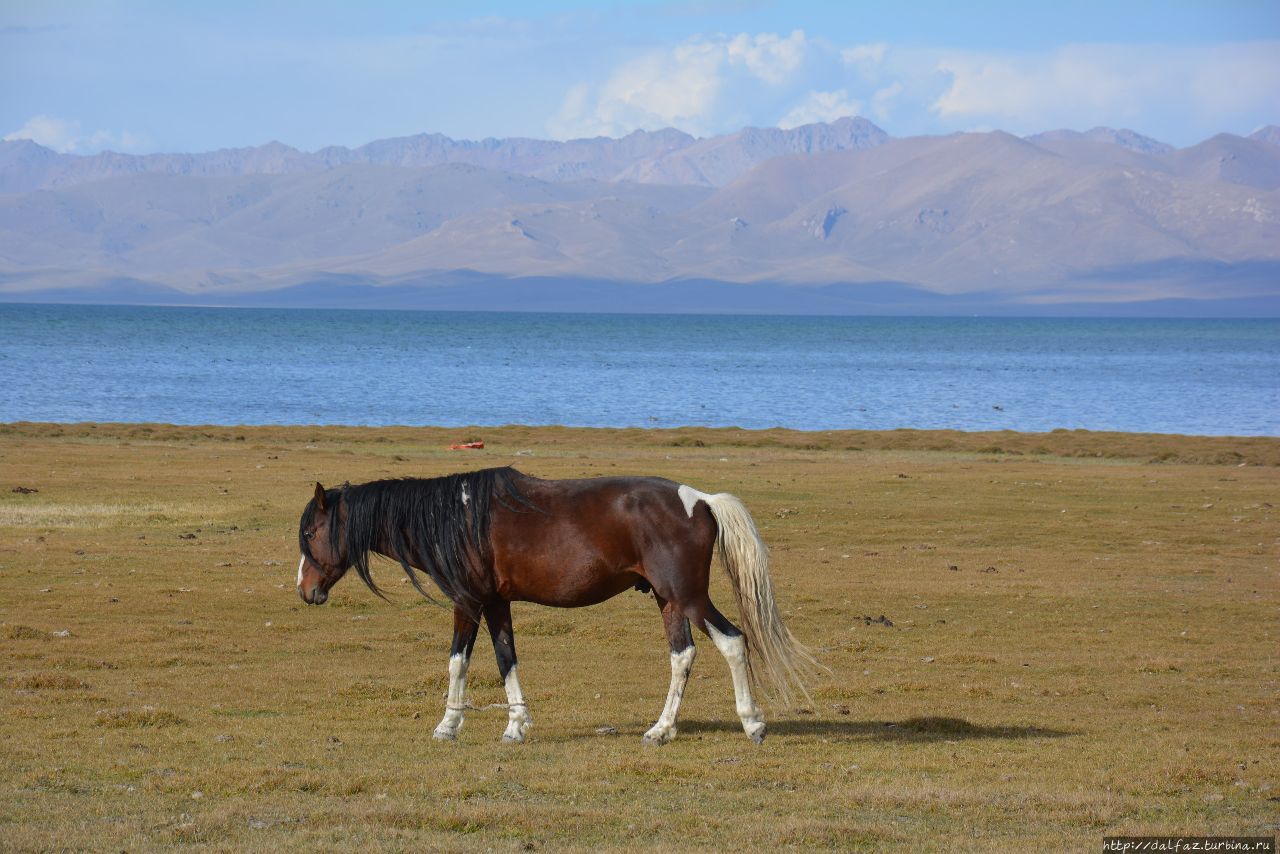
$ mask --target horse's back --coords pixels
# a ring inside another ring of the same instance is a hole
[[[544,480],[519,475],[513,483],[524,500],[493,503],[491,528],[496,592],[504,598],[570,606],[595,604],[646,580],[660,593],[671,586],[674,574],[706,574],[716,534],[715,523],[704,506],[687,513],[675,482],[660,477],[609,477],[569,480]]]

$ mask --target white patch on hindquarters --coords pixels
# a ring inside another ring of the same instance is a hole
[[[305,561],[305,556],[301,556],[299,564],[297,578],[297,587],[300,588],[303,582],[303,577]]]
[[[691,645],[680,652],[671,654],[671,681],[665,705],[659,719],[645,734],[643,738],[644,743],[654,745],[666,744],[674,738],[677,733],[676,723],[683,695],[696,654],[696,648]]]
[[[502,737],[504,742],[522,743],[528,731],[533,726],[533,721],[523,697],[517,674],[517,666],[513,664],[506,677],[504,686],[507,696],[509,715],[509,723]]]
[[[691,518],[696,504],[700,501],[706,501],[710,504],[709,500],[711,496],[686,485],[682,485],[678,487],[678,494],[683,504],[687,514]]]
[[[461,488],[461,500],[463,505],[465,506],[468,504],[470,496],[468,492],[467,485],[464,483]]]
[[[449,686],[445,714],[433,733],[434,738],[442,740],[454,740],[463,724],[465,701],[465,687],[469,661],[463,653],[451,655],[449,662]]]
[[[754,741],[758,743],[764,739],[765,725],[761,711],[755,703],[751,694],[748,676],[746,643],[743,635],[731,636],[723,634],[708,622],[706,626],[706,631],[729,664],[735,693],[735,707],[743,726],[745,733]]]

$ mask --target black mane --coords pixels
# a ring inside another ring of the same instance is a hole
[[[429,600],[435,601],[421,583],[415,570],[424,571],[451,602],[478,617],[481,604],[473,583],[476,570],[484,569],[492,559],[489,532],[491,502],[495,500],[507,508],[532,507],[513,483],[521,474],[509,466],[426,479],[411,478],[376,481],[327,491],[326,502],[337,521],[345,510],[345,523],[328,526],[335,555],[344,541],[348,559],[366,585],[379,596],[383,595],[370,575],[369,554],[378,552],[398,561],[415,588]],[[302,531],[309,526],[314,510],[314,499],[303,514]],[[305,537],[299,537],[302,551],[310,557]]]

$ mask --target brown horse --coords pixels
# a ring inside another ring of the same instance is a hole
[[[454,620],[446,711],[433,736],[453,740],[464,722],[466,671],[482,617],[488,626],[507,693],[509,722],[502,739],[521,743],[532,722],[517,676],[510,603],[523,600],[556,607],[592,606],[631,588],[654,593],[670,645],[672,677],[666,703],[659,718],[644,736],[645,743],[664,744],[675,736],[677,713],[695,654],[689,623],[706,633],[729,662],[737,708],[745,733],[758,744],[765,736],[765,723],[752,694],[753,686],[789,705],[796,692],[808,697],[801,679],[816,663],[784,625],[776,605],[767,566],[767,552],[743,503],[730,494],[709,495],[662,478],[623,477],[576,480],[540,480],[505,467],[430,479],[385,480],[327,490],[318,483],[300,521],[298,591],[307,604],[324,604],[332,587],[352,565],[375,594],[382,595],[369,574],[370,552],[396,560],[424,596],[418,573],[427,575],[453,604]],[[717,610],[707,595],[712,551],[719,551],[737,599],[746,636]]]

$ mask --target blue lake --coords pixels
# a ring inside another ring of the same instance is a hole
[[[1224,435],[1280,435],[1280,320],[1230,320],[794,317],[543,314],[76,306],[0,304],[0,421],[113,421],[194,424],[494,425],[511,423],[586,426],[710,426],[889,429],[902,427],[1043,431],[1059,428]]]

